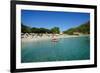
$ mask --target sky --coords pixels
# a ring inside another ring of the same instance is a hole
[[[27,26],[31,27],[44,28],[50,29],[54,27],[59,27],[60,29],[60,31],[64,31],[69,29],[72,28],[76,27],[89,21],[90,19],[90,14],[89,13],[75,12],[60,12],[56,11],[58,12],[54,11],[46,11],[32,10],[21,10],[21,23],[22,23]]]

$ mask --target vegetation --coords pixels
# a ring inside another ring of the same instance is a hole
[[[51,32],[54,33],[59,34],[60,32],[59,28],[57,27],[55,27],[51,29]]]
[[[30,29],[31,31],[31,33],[50,33],[50,30],[49,29],[41,28],[36,28],[34,27]]]
[[[24,33],[30,33],[32,31],[30,30],[31,28],[22,24],[21,25],[21,32]]]
[[[21,32],[24,33],[52,33],[59,34],[60,32],[60,31],[59,27],[54,27],[50,29],[43,28],[39,28],[33,27],[32,28],[25,25],[21,24],[21,29],[22,27]],[[65,34],[73,35],[75,32],[85,34],[89,34],[90,32],[90,22],[88,20],[88,22],[81,25],[77,27],[68,29],[68,30],[63,31],[64,35]]]
[[[21,29],[22,27],[21,32],[24,33],[60,33],[59,27],[55,27],[50,30],[50,29],[43,28],[39,28],[33,27],[31,28],[22,24],[21,25]]]
[[[66,34],[72,35],[76,32],[84,34],[89,34],[90,32],[90,22],[88,20],[88,22],[79,26],[78,27],[69,29],[65,31],[62,32]]]

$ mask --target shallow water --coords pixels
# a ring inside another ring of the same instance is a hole
[[[88,35],[88,37],[86,36],[84,37],[77,37],[67,38],[59,39],[58,42],[53,42],[50,40],[43,40],[35,42],[25,42],[20,45],[22,45],[21,48],[21,61],[22,63],[35,62],[41,62],[56,61],[67,61],[71,60],[69,61],[74,60],[85,60],[90,59],[90,39]]]

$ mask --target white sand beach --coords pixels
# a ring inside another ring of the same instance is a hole
[[[42,36],[38,35],[38,37],[35,33],[35,35],[29,34],[23,34],[25,35],[21,35],[21,41],[24,42],[31,42],[35,41],[48,40],[48,39],[52,40],[53,39],[52,34],[43,34]],[[56,34],[54,35],[55,39],[64,38],[77,37],[82,36],[84,35],[72,35],[60,34]],[[84,36],[89,36],[87,35],[86,35]]]

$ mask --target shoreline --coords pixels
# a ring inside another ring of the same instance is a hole
[[[29,36],[26,38],[21,38],[21,42],[34,42],[46,40],[52,40],[52,36],[45,36],[47,35],[39,36],[34,36],[34,37],[30,35],[31,36]],[[87,35],[68,35],[62,34],[64,35],[56,35],[56,39],[65,38],[80,37],[85,36],[89,36],[89,34]]]

